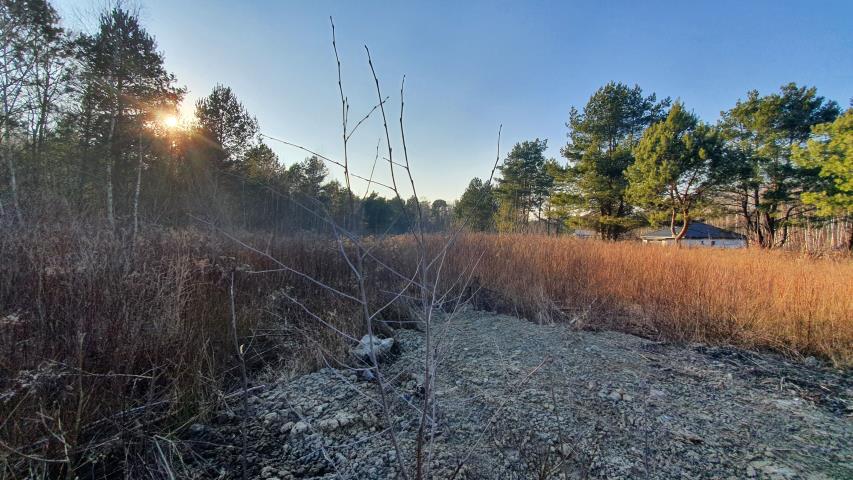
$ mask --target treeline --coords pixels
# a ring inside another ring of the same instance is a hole
[[[853,109],[842,113],[837,103],[818,96],[815,88],[786,84],[779,91],[764,96],[752,90],[713,125],[700,120],[681,102],[644,94],[640,87],[611,82],[594,93],[581,111],[573,107],[569,114],[567,143],[561,150],[565,163],[545,158],[546,142],[538,139],[515,144],[499,168],[501,175],[494,186],[475,178],[460,199],[456,211],[458,218],[470,217],[469,226],[478,230],[559,232],[567,228],[591,228],[603,239],[617,240],[638,226],[668,224],[676,238],[682,238],[691,220],[737,214],[753,244],[766,248],[784,247],[792,227],[840,218],[853,225]],[[853,232],[848,232],[849,248],[853,248]]]
[[[48,0],[0,0],[0,102],[0,220],[25,225],[65,214],[103,219],[114,229],[136,232],[144,222],[174,225],[200,220],[242,228],[283,232],[323,229],[327,217],[370,234],[407,232],[417,209],[414,200],[387,199],[375,193],[352,196],[337,180],[331,180],[324,159],[314,156],[286,167],[264,141],[257,122],[227,86],[219,85],[196,103],[193,120],[180,123],[177,109],[187,93],[166,69],[163,56],[134,13],[118,7],[101,13],[96,31],[80,34],[66,29]],[[478,231],[559,233],[578,228],[592,229],[603,239],[617,240],[638,226],[668,224],[676,236],[683,235],[692,219],[736,214],[753,244],[770,249],[785,246],[792,228],[840,218],[853,228],[853,168],[850,163],[852,111],[818,95],[815,88],[788,84],[771,94],[748,93],[712,125],[701,120],[680,102],[645,94],[640,87],[610,82],[592,95],[582,110],[570,109],[567,144],[561,149],[562,161],[546,158],[547,140],[518,142],[501,162],[496,182],[474,179],[454,205],[442,200],[421,203],[425,231],[443,230],[454,224]]]
[[[97,30],[92,33],[75,33],[64,28],[55,9],[46,0],[0,0],[0,35],[2,115],[0,122],[2,166],[0,170],[0,218],[22,225],[44,221],[59,215],[81,215],[103,219],[116,229],[135,232],[146,222],[174,225],[200,220],[234,227],[285,232],[322,229],[329,216],[342,223],[356,210],[365,233],[398,233],[407,231],[415,209],[414,200],[387,199],[372,193],[350,199],[343,184],[329,178],[326,164],[315,155],[286,168],[261,136],[258,123],[228,87],[218,84],[209,95],[197,101],[192,121],[180,121],[178,109],[187,92],[165,68],[164,57],[136,14],[120,7],[101,13]],[[451,219],[448,203],[438,200],[421,204],[426,231],[446,229]]]

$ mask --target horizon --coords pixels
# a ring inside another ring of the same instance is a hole
[[[257,117],[263,134],[303,145],[331,158],[341,157],[340,104],[329,16],[334,17],[345,92],[351,104],[351,126],[378,102],[363,45],[368,45],[385,95],[390,96],[387,110],[389,129],[398,130],[400,80],[406,75],[406,140],[419,194],[428,199],[456,200],[473,177],[487,177],[495,159],[498,128],[502,123],[501,158],[517,142],[537,138],[549,140],[546,155],[564,163],[559,151],[566,141],[568,111],[573,106],[581,110],[594,91],[611,80],[641,87],[645,93],[679,100],[710,124],[753,89],[767,95],[789,82],[816,87],[819,94],[847,108],[853,94],[853,63],[837,59],[853,58],[853,35],[846,20],[853,14],[853,5],[835,1],[804,9],[795,3],[755,2],[693,6],[659,1],[652,8],[620,2],[605,6],[587,2],[570,6],[538,1],[532,10],[530,5],[476,2],[453,6],[453,16],[442,15],[446,8],[417,5],[352,4],[325,1],[300,4],[231,3],[190,1],[177,5],[161,0],[140,3],[141,19],[165,56],[166,66],[188,90],[184,105],[188,109],[218,83],[231,87],[250,113]],[[354,172],[369,173],[378,139],[384,136],[378,111],[359,130],[349,148]],[[76,22],[80,11],[98,10],[95,2],[63,1],[56,4],[67,23],[77,29],[91,28]],[[306,153],[268,140],[285,166],[304,160]],[[330,164],[330,178],[341,179],[340,171]]]

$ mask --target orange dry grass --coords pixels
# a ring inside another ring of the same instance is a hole
[[[853,263],[848,259],[813,259],[780,252],[745,250],[680,249],[630,243],[612,243],[540,236],[490,235],[468,235],[460,238],[449,265],[461,265],[482,254],[477,270],[479,284],[498,295],[520,314],[536,317],[557,314],[589,326],[622,329],[677,340],[733,344],[750,348],[769,348],[795,355],[816,355],[831,359],[837,365],[853,365]]]

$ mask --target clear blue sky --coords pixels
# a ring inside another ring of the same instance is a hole
[[[581,107],[597,88],[611,80],[640,85],[646,92],[681,99],[706,121],[713,121],[751,88],[767,94],[788,81],[817,86],[819,93],[847,107],[853,94],[853,1],[618,1],[558,2],[449,1],[411,2],[369,1],[297,1],[152,0],[140,2],[142,21],[156,38],[169,68],[188,89],[190,102],[209,92],[217,81],[229,85],[260,122],[262,132],[305,145],[334,158],[340,156],[340,108],[328,16],[334,16],[352,124],[377,102],[363,46],[369,45],[385,94],[390,95],[389,125],[398,132],[400,79],[406,74],[406,139],[420,193],[430,199],[456,199],[473,176],[487,177],[495,157],[498,124],[503,124],[502,153],[518,140],[548,138],[550,155],[559,158],[559,149],[565,142],[568,111],[572,105]],[[382,128],[377,115],[360,129],[351,147],[353,170],[368,175]],[[88,0],[61,0],[60,11],[72,18],[100,3]],[[305,158],[303,152],[270,143],[287,165]],[[377,177],[387,178],[387,166],[379,165]]]

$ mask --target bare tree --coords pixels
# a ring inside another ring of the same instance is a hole
[[[409,160],[405,136],[404,107],[405,77],[400,89],[400,138],[403,155],[402,161],[394,161],[391,130],[387,123],[386,101],[369,49],[365,49],[376,89],[377,103],[352,129],[349,123],[349,101],[344,92],[340,58],[338,54],[334,22],[330,18],[333,48],[338,72],[338,92],[340,97],[343,159],[333,159],[293,142],[262,134],[266,138],[303,150],[343,170],[349,213],[342,225],[315,198],[289,198],[301,208],[320,219],[331,231],[340,255],[352,274],[355,292],[350,294],[295,269],[269,254],[242,241],[234,235],[223,232],[230,239],[275,263],[280,268],[250,272],[254,275],[282,271],[290,272],[327,292],[357,304],[364,334],[360,342],[367,345],[367,358],[365,363],[354,368],[373,382],[386,433],[394,450],[400,478],[428,478],[434,447],[437,411],[435,385],[443,333],[435,330],[435,314],[444,306],[449,306],[448,319],[452,318],[467,299],[466,294],[478,259],[472,259],[472,265],[454,279],[442,280],[442,274],[448,252],[465,225],[432,243],[426,233],[424,215]],[[401,266],[392,266],[382,260],[375,250],[382,239],[365,239],[360,233],[359,207],[352,185],[352,178],[364,180],[370,185],[385,187],[401,205],[407,205],[397,181],[398,169],[403,171],[414,199],[410,208],[403,208],[400,215],[405,217],[416,253],[411,272],[403,273]],[[419,405],[408,402],[399,403],[392,380],[384,375],[378,352],[379,335],[390,337],[395,333],[379,316],[393,304],[411,301],[415,303],[412,320],[424,333],[425,349],[421,367],[424,379],[422,399]],[[375,181],[373,171],[366,177],[354,173],[350,167],[349,142],[356,130],[377,110],[381,115],[390,183]],[[398,408],[413,409],[419,417],[411,463],[407,463],[398,435],[393,412]],[[402,281],[398,290],[383,292],[390,298],[380,305],[373,305],[367,272],[375,268],[383,269]],[[297,298],[285,292],[284,297],[312,318],[350,343],[358,339],[337,328]],[[499,152],[488,183],[492,181],[500,156]]]
[[[57,115],[70,91],[69,84],[75,65],[71,52],[70,42],[63,30],[59,25],[59,17],[52,8],[47,7],[43,14],[38,33],[30,44],[29,53],[33,64],[31,79],[27,84],[27,94],[29,106],[28,136],[34,165],[44,172],[45,179],[51,184],[54,169],[45,165],[44,147],[49,130],[56,121]]]
[[[16,166],[13,149],[14,133],[21,123],[21,117],[28,107],[27,88],[35,63],[30,53],[30,47],[36,41],[37,33],[28,3],[11,0],[1,0],[0,5],[0,107],[2,111],[0,117],[0,158],[5,161],[9,174],[9,181],[12,203],[18,222],[23,224],[23,215],[21,207]]]

